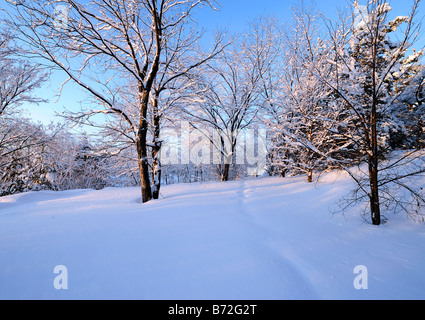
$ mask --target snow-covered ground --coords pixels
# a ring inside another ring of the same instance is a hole
[[[425,299],[425,223],[415,223],[404,215],[388,216],[389,222],[379,227],[373,226],[359,214],[361,208],[354,208],[350,213],[331,215],[329,209],[350,189],[350,179],[330,172],[317,184],[306,184],[303,178],[265,178],[225,183],[192,184],[167,186],[163,188],[161,200],[145,204],[139,203],[139,188],[121,189],[110,188],[101,191],[83,190],[60,192],[33,192],[0,198],[0,299],[214,299],[223,300],[244,299]],[[366,277],[366,273],[355,274],[354,270],[359,264],[367,268],[368,290],[355,290],[354,283],[358,276]],[[57,290],[53,284],[67,275],[68,290]],[[65,266],[67,272],[53,272],[57,265]]]

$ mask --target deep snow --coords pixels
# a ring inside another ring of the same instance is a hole
[[[361,208],[355,208],[344,215],[333,214],[329,211],[350,188],[351,182],[347,177],[334,172],[324,175],[318,184],[307,184],[304,177],[288,178],[264,178],[225,183],[187,184],[163,187],[161,200],[140,204],[140,188],[117,189],[111,188],[100,191],[82,190],[59,192],[33,192],[0,198],[0,299],[215,299],[219,300],[282,299],[425,299],[425,223],[415,223],[404,215],[388,216],[389,222],[379,227],[373,226],[359,214]],[[359,264],[368,268],[368,290],[355,290],[353,283],[355,278],[354,269]],[[55,275],[54,268],[58,265],[66,266],[68,273],[68,290],[57,290],[54,286]]]

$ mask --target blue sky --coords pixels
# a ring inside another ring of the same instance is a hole
[[[247,21],[261,15],[273,15],[279,18],[282,22],[289,21],[291,17],[291,11],[290,7],[294,5],[297,1],[285,0],[219,0],[221,7],[219,12],[211,13],[211,11],[205,12],[200,14],[203,19],[199,21],[210,28],[220,28],[226,26],[231,30],[241,32],[245,29]],[[315,1],[317,7],[321,10],[333,14],[337,5],[343,4],[346,2],[340,0],[340,4],[336,1],[324,0]],[[305,3],[309,3],[312,1],[304,0]]]
[[[273,15],[281,20],[282,23],[290,22],[291,14],[290,8],[297,1],[287,0],[219,0],[221,5],[220,10],[215,12],[207,8],[202,10],[197,13],[196,18],[200,26],[209,30],[222,29],[226,29],[230,32],[243,32],[246,28],[248,21],[260,15]],[[69,109],[76,110],[80,110],[80,103],[86,96],[75,84],[67,84],[60,99],[55,103],[56,98],[54,96],[58,94],[60,85],[65,78],[62,74],[55,74],[51,78],[41,90],[38,90],[37,95],[50,100],[50,102],[42,105],[30,107],[28,112],[30,117],[37,121],[48,122],[55,119],[54,112],[62,112],[65,107]],[[314,2],[319,10],[326,14],[329,18],[333,18],[337,12],[337,7],[344,8],[351,2],[349,1],[316,0]],[[390,16],[408,15],[412,6],[412,0],[392,0],[390,3],[393,9]],[[424,17],[425,13],[425,3],[422,3],[418,17],[420,19]],[[0,0],[0,7],[4,7],[5,0]],[[420,43],[423,47],[425,44],[425,39]],[[311,0],[303,0],[307,5]]]

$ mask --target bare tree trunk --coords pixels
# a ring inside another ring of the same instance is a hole
[[[152,198],[156,200],[159,199],[160,190],[161,186],[161,178],[162,172],[160,158],[159,160],[160,146],[159,148],[155,147],[153,151],[154,160],[153,161],[153,171],[154,175],[152,191]]]
[[[229,181],[230,169],[231,165],[233,162],[233,157],[236,147],[236,143],[237,141],[235,137],[232,137],[232,140],[230,146],[230,155],[229,152],[228,152],[223,138],[221,138],[222,148],[222,153],[224,164],[224,165],[221,177],[221,181],[224,182]]]
[[[371,190],[369,198],[370,198],[371,216],[373,225],[379,225],[381,224],[380,203],[379,198],[378,177],[378,170],[375,169],[373,164],[372,163],[369,167],[370,183],[370,188]]]
[[[221,177],[221,182],[225,182],[229,180],[230,163],[229,162],[226,146],[223,136],[220,136],[220,140],[221,148],[220,153],[221,159],[221,163],[219,167]]]
[[[378,149],[377,128],[376,109],[376,105],[377,104],[373,103],[371,119],[371,128],[372,126],[371,135],[371,139],[372,153],[368,156],[369,168],[370,194],[369,196],[370,200],[371,212],[371,216],[373,225],[380,225],[381,223],[380,209],[379,190],[378,184],[379,182],[379,175],[378,166],[379,162],[378,155]]]
[[[149,165],[147,145],[147,138],[148,128],[147,115],[149,95],[151,89],[151,85],[144,87],[140,83],[139,88],[139,94],[141,98],[140,116],[139,123],[139,128],[137,137],[136,142],[137,146],[138,160],[141,184],[142,202],[145,203],[152,200],[152,193],[150,180],[149,173]],[[154,69],[153,72],[157,72]],[[153,76],[152,79],[153,82]]]
[[[230,167],[230,163],[227,163],[227,161],[224,165],[224,169],[222,174],[221,181],[224,182],[229,181],[229,175]]]
[[[313,171],[312,169],[308,169],[307,174],[307,179],[308,183],[312,183],[313,181]]]
[[[152,196],[155,200],[159,199],[160,190],[161,186],[161,175],[162,171],[160,159],[160,154],[162,143],[160,140],[160,124],[161,116],[158,109],[158,98],[156,95],[153,101],[153,111],[154,117],[153,121],[154,129],[153,143],[152,156],[153,185],[152,190]]]
[[[154,27],[154,34],[156,45],[156,50],[151,68],[145,86],[141,83],[139,83],[139,95],[141,99],[141,108],[139,124],[139,132],[137,141],[138,147],[137,145],[139,160],[139,166],[142,189],[142,202],[145,203],[152,200],[152,192],[149,174],[149,166],[147,146],[147,140],[148,126],[147,117],[149,98],[153,85],[155,79],[159,70],[159,66],[161,53],[162,31],[162,27],[160,17],[157,10],[155,0],[152,3],[152,11],[151,13],[153,17]]]
[[[142,120],[142,121],[136,142],[137,146],[138,159],[140,178],[141,184],[142,202],[145,203],[152,199],[152,195],[149,174],[149,165],[147,147],[146,139],[147,133],[147,120]]]
[[[378,181],[379,183],[378,169],[378,165],[379,161],[378,152],[379,148],[378,145],[377,122],[377,106],[378,102],[377,91],[376,77],[377,73],[377,46],[376,39],[373,48],[372,82],[373,93],[372,97],[371,120],[371,136],[370,141],[372,150],[372,154],[369,157],[369,173],[371,192],[370,196],[371,208],[371,216],[373,225],[380,225],[381,223],[380,209],[379,192]]]

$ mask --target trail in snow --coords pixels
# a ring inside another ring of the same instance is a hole
[[[282,276],[282,287],[292,288],[289,294],[294,299],[319,299],[320,297],[315,291],[314,285],[310,281],[308,277],[303,271],[302,265],[298,264],[296,260],[293,259],[294,255],[291,248],[295,249],[291,243],[281,243],[280,247],[285,250],[285,254],[280,253],[272,246],[270,234],[266,228],[260,226],[255,218],[257,214],[262,215],[261,208],[251,208],[252,203],[261,199],[274,187],[257,185],[258,181],[243,180],[240,183],[239,193],[237,198],[241,214],[247,216],[245,222],[251,227],[245,229],[250,230],[250,247],[255,248],[254,252],[263,254],[257,259],[266,260],[271,264],[279,269]],[[281,207],[283,213],[286,207]],[[265,188],[269,191],[264,192]]]

